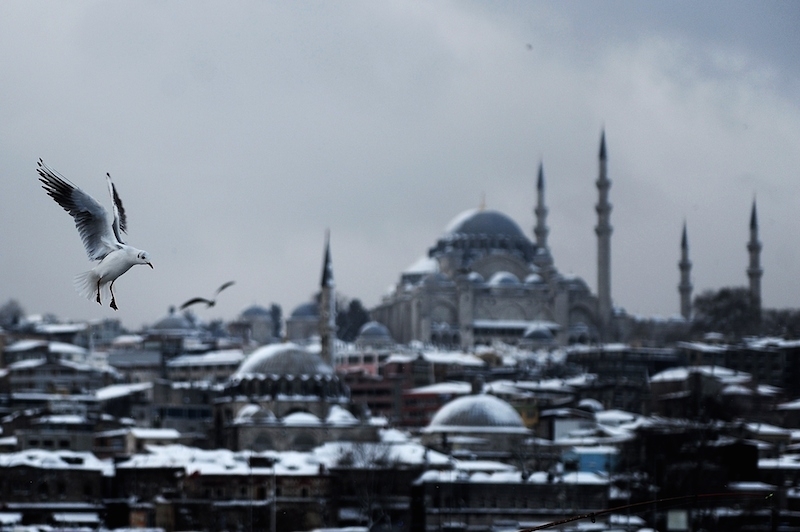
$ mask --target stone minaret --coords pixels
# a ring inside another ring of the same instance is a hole
[[[678,264],[680,272],[680,282],[678,289],[680,296],[680,308],[681,316],[688,321],[691,317],[691,297],[693,287],[690,278],[692,264],[689,258],[687,231],[686,223],[684,222],[681,244],[681,259]]]
[[[758,227],[756,207],[756,202],[754,198],[753,202],[750,223],[750,239],[747,247],[749,254],[749,266],[747,270],[747,274],[749,279],[749,285],[751,301],[755,308],[760,319],[761,311],[761,279],[763,272],[760,263],[760,254],[762,245],[758,238]]]
[[[595,229],[598,239],[598,282],[597,286],[599,314],[601,325],[607,332],[611,319],[612,306],[611,291],[611,241],[612,227],[610,223],[610,215],[612,207],[608,200],[608,195],[611,183],[607,175],[607,160],[605,140],[605,135],[603,130],[601,137],[599,156],[599,176],[596,183],[599,194],[599,198],[596,208],[598,216],[598,223]]]
[[[536,220],[536,224],[534,228],[534,232],[537,246],[542,249],[547,249],[547,238],[549,233],[549,229],[546,224],[548,210],[545,204],[544,191],[544,183],[543,164],[540,162],[537,181],[537,204],[534,210]]]
[[[319,305],[319,330],[321,349],[321,358],[327,363],[332,366],[334,365],[334,344],[336,328],[335,291],[335,285],[330,254],[330,242],[329,233],[326,236],[324,260],[321,282],[321,289]]]
[[[540,269],[541,273],[547,276],[553,264],[553,262],[547,242],[549,231],[546,221],[548,210],[545,204],[545,194],[543,164],[540,162],[537,181],[537,203],[534,212],[536,220],[536,224],[533,230],[535,236],[537,248],[537,253],[534,258],[534,262]]]

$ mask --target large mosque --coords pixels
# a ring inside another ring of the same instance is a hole
[[[587,340],[612,339],[616,328],[612,311],[610,281],[610,205],[608,195],[611,183],[607,176],[605,135],[600,140],[597,211],[598,263],[598,292],[594,295],[582,278],[561,274],[555,267],[548,243],[547,208],[545,202],[544,172],[540,164],[537,182],[537,203],[534,209],[536,222],[532,242],[511,218],[500,212],[482,208],[467,211],[455,217],[426,255],[403,273],[393,289],[371,313],[373,319],[385,325],[398,342],[407,343],[415,340],[441,346],[466,349],[498,340],[514,344],[566,343],[570,338]]]

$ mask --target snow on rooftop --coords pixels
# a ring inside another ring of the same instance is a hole
[[[415,388],[407,390],[403,393],[412,395],[423,394],[454,395],[463,395],[471,393],[472,389],[472,385],[469,383],[457,381],[448,381]]]
[[[21,352],[39,348],[46,346],[47,342],[43,340],[35,340],[27,339],[25,340],[20,340],[9,345],[3,349],[7,352]]]
[[[137,428],[135,427],[130,429],[131,434],[138,439],[149,440],[157,440],[176,439],[180,438],[180,433],[177,429],[163,428]]]
[[[51,451],[40,449],[30,449],[13,453],[0,453],[0,468],[17,467],[23,466],[40,469],[75,469],[101,471],[106,475],[113,471],[113,464],[109,461],[100,461],[93,453],[62,450],[56,451]]]
[[[418,259],[403,271],[404,274],[411,274],[434,273],[439,271],[438,261],[426,255],[424,255]]]
[[[170,367],[187,367],[223,365],[238,365],[245,359],[245,355],[241,349],[224,350],[214,351],[198,355],[182,355],[170,360],[166,365]]]
[[[122,384],[117,384],[106,386],[95,391],[95,395],[98,400],[104,401],[126,396],[134,393],[152,389],[154,383],[150,382],[140,382],[142,383]]]
[[[689,367],[678,367],[665,370],[649,378],[651,382],[670,382],[683,381],[688,379],[689,374],[694,373],[699,373],[709,377],[713,377],[730,384],[747,382],[751,380],[751,374],[734,370],[720,366],[691,366]]]
[[[523,479],[520,471],[515,468],[511,470],[507,470],[492,472],[479,471],[471,472],[463,469],[443,470],[428,470],[419,479],[424,482],[441,483],[463,482],[465,481],[487,483],[516,483],[545,484],[560,483],[572,485],[610,485],[608,478],[594,473],[580,472],[571,472],[555,478],[548,478],[548,472],[539,471],[532,473],[527,479]]]

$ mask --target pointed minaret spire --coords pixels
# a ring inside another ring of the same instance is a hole
[[[604,128],[601,133],[601,140],[599,154],[599,158],[602,162],[607,160],[606,148],[605,137]]]
[[[328,230],[326,236],[324,258],[322,275],[321,280],[321,287],[319,306],[319,329],[321,349],[321,358],[332,367],[334,363],[334,343],[336,327],[335,321],[336,317],[335,300],[335,285],[332,266],[330,250],[330,235]]]
[[[687,231],[687,226],[684,220],[681,242],[681,259],[678,264],[680,272],[680,282],[678,289],[680,296],[680,308],[681,316],[688,321],[691,317],[691,297],[693,288],[690,278],[692,264],[689,258]]]
[[[601,137],[599,156],[599,174],[596,184],[599,193],[599,197],[596,209],[598,216],[598,221],[595,230],[598,240],[598,282],[597,286],[598,300],[598,310],[601,326],[607,331],[603,336],[607,338],[612,312],[611,283],[611,235],[613,230],[610,221],[610,214],[612,207],[608,199],[611,183],[607,175],[607,162],[605,134],[603,129]]]
[[[547,249],[547,238],[549,233],[549,229],[546,224],[546,218],[548,213],[548,209],[545,204],[545,193],[544,180],[543,163],[540,162],[537,181],[537,204],[534,210],[536,220],[536,224],[534,231],[537,247],[543,249]]]
[[[753,200],[750,221],[750,239],[747,245],[749,256],[749,265],[747,272],[749,283],[751,302],[756,310],[758,318],[760,319],[762,303],[761,298],[761,278],[763,274],[763,270],[760,264],[760,254],[762,246],[758,236],[758,226],[756,204],[755,197]]]

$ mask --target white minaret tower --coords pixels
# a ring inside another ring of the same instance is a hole
[[[678,289],[680,296],[680,308],[681,316],[688,321],[691,317],[691,297],[693,287],[690,278],[692,264],[689,258],[687,231],[686,222],[684,222],[681,244],[681,259],[678,264],[680,272],[680,282]]]
[[[329,233],[326,233],[326,239],[324,261],[321,282],[321,290],[319,306],[319,329],[321,349],[321,358],[327,363],[333,367],[334,363],[334,344],[336,328],[335,291],[335,285],[330,254],[330,242]]]
[[[756,207],[756,202],[754,198],[752,206],[750,224],[750,239],[747,247],[749,254],[749,265],[747,272],[749,283],[751,302],[755,309],[759,318],[761,315],[761,279],[763,271],[760,265],[760,254],[762,245],[758,238],[758,227]]]
[[[613,230],[609,220],[612,207],[608,200],[608,196],[611,183],[607,175],[607,159],[604,129],[601,138],[599,157],[599,175],[596,184],[599,193],[599,197],[596,209],[598,216],[598,223],[595,229],[598,239],[598,282],[597,286],[598,296],[598,309],[602,327],[607,330],[611,320],[612,307],[611,292],[611,235]]]
[[[547,278],[553,265],[553,260],[547,242],[549,231],[546,221],[548,210],[545,204],[545,194],[543,164],[540,162],[537,181],[537,203],[534,211],[536,222],[533,231],[536,240],[537,252],[533,262],[539,267],[542,274]]]

